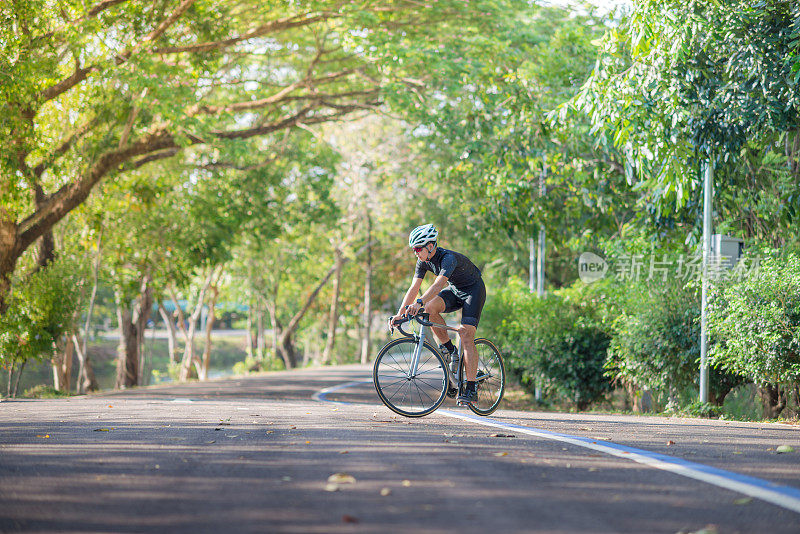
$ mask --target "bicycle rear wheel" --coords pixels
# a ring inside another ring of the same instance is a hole
[[[421,349],[416,375],[411,375],[411,366],[418,343],[412,339],[399,339],[390,342],[380,350],[375,360],[373,371],[373,379],[376,390],[382,402],[391,410],[406,417],[421,417],[429,414],[438,408],[445,399],[447,384],[446,364],[437,350],[426,342]]]
[[[478,400],[468,405],[473,412],[479,415],[485,416],[494,412],[502,400],[505,384],[505,375],[504,364],[499,351],[492,342],[484,338],[479,338],[475,340],[478,357],[477,388],[478,394]]]

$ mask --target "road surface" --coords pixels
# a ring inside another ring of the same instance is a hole
[[[581,533],[800,532],[800,427],[676,418],[504,411],[476,422],[466,409],[448,405],[424,419],[404,419],[380,405],[369,379],[369,367],[351,366],[277,373],[199,383],[154,387],[65,399],[0,402],[0,532],[258,532],[335,533],[340,532]]]

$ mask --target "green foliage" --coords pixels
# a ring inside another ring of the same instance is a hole
[[[546,392],[566,398],[579,410],[585,410],[590,404],[603,398],[611,389],[611,383],[602,371],[610,338],[601,327],[596,300],[592,295],[587,298],[578,287],[564,290],[539,298],[518,281],[514,281],[498,293],[491,295],[485,310],[485,323],[508,357],[509,366],[531,389],[539,379]]]
[[[69,259],[58,259],[47,266],[26,276],[24,283],[19,283],[8,301],[8,309],[0,315],[0,360],[4,366],[23,361],[40,359],[52,355],[58,338],[71,328],[70,321],[80,301],[82,281],[81,265]]]
[[[789,2],[686,2],[682,0],[645,0],[636,4],[632,13],[618,26],[609,29],[601,42],[595,70],[571,103],[591,117],[600,147],[616,147],[625,153],[628,181],[645,190],[657,209],[681,208],[697,198],[699,187],[698,170],[701,162],[711,158],[724,164],[734,159],[748,141],[758,140],[763,147],[766,136],[794,130],[800,125],[796,8]]]
[[[57,390],[50,386],[42,385],[38,385],[25,390],[22,396],[24,398],[29,398],[48,399],[69,397],[71,393],[67,390],[63,391]]]
[[[646,387],[660,394],[674,399],[686,391],[695,391],[699,372],[700,340],[700,299],[695,283],[686,284],[674,278],[668,278],[664,281],[652,282],[633,282],[625,286],[619,304],[621,312],[613,324],[613,337],[609,348],[606,366],[608,374],[614,379],[641,387]],[[712,368],[710,375],[710,386],[712,401],[721,405],[727,392],[742,381],[727,373]]]
[[[760,385],[788,385],[800,382],[800,254],[792,252],[764,259],[758,273],[741,281],[722,285],[713,292],[709,307],[709,333],[717,341],[710,355],[715,363]]]

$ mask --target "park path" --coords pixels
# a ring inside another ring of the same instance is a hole
[[[592,449],[568,439],[632,448],[759,480],[790,493],[800,487],[800,428],[790,426],[673,418],[507,411],[501,409],[490,418],[502,427],[491,427],[458,418],[470,413],[451,405],[424,419],[402,419],[378,403],[365,365],[285,372],[51,400],[23,400],[0,402],[0,529],[4,532],[447,532],[695,532],[705,528],[712,532],[800,533],[800,513],[742,493]],[[797,452],[777,453],[781,445],[791,447]]]

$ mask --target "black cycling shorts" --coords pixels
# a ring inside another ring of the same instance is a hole
[[[483,282],[480,278],[476,283],[464,289],[457,289],[451,286],[441,291],[439,295],[443,300],[445,304],[445,313],[449,313],[462,308],[462,318],[461,323],[467,325],[471,325],[477,328],[486,297],[486,289]]]

